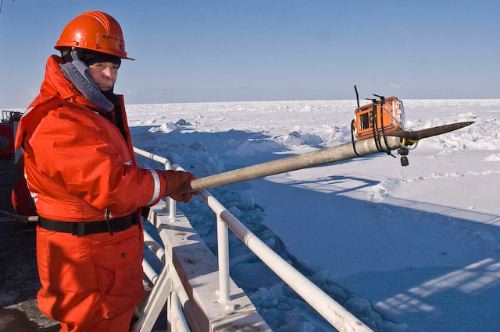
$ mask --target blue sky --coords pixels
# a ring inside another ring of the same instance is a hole
[[[125,34],[127,52],[137,61],[126,61],[121,68],[115,91],[125,94],[126,102],[131,104],[144,103],[219,101],[332,99],[354,99],[352,86],[356,82],[363,97],[373,93],[398,96],[404,99],[500,98],[500,1],[465,0],[407,1],[301,1],[287,0],[164,1],[16,0],[4,0],[0,20],[0,107],[25,107],[37,93],[42,79],[46,57],[56,52],[53,47],[64,25],[81,12],[96,9],[106,11],[119,21]]]

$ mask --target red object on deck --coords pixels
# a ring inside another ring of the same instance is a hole
[[[8,158],[12,158],[14,155],[14,145],[13,128],[11,124],[9,123],[0,123],[0,158],[4,159]]]

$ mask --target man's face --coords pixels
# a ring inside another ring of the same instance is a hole
[[[108,91],[112,89],[117,79],[118,70],[120,66],[111,62],[99,62],[93,64],[89,66],[89,72],[91,77],[102,91]]]

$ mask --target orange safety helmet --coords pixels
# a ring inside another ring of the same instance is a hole
[[[54,47],[59,50],[65,47],[75,47],[112,55],[125,59],[135,60],[127,56],[123,34],[121,28],[118,22],[110,15],[100,11],[90,11],[79,15],[69,22],[63,30],[59,39]]]

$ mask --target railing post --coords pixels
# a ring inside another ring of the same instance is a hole
[[[169,197],[167,198],[166,199],[166,203],[168,204],[169,218],[171,222],[175,222],[176,218],[176,204],[175,200],[170,197]],[[173,168],[172,167],[171,163],[167,160],[165,163],[165,170],[170,170]]]
[[[182,310],[182,306],[177,293],[173,291],[170,298],[170,312],[172,316],[171,322],[171,330],[173,331],[186,332],[190,332],[189,326],[185,318],[185,316]]]
[[[219,276],[219,303],[225,305],[227,309],[231,308],[230,300],[229,287],[229,256],[228,233],[228,227],[219,215],[217,217],[217,232],[218,252]]]
[[[167,200],[168,200],[169,206],[169,218],[171,222],[175,222],[176,220],[176,203],[174,199],[169,197]]]

